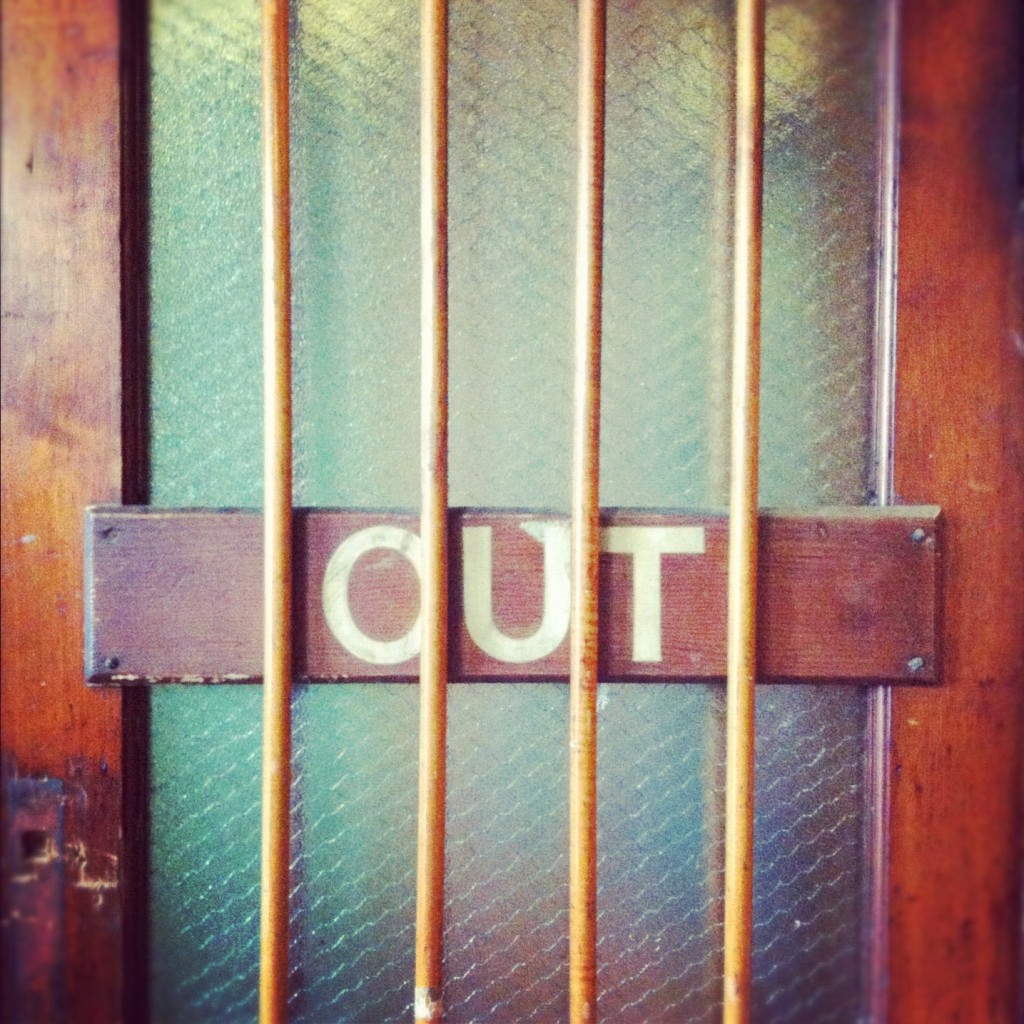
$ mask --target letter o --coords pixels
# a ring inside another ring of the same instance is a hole
[[[328,626],[337,640],[356,657],[371,664],[390,665],[403,663],[419,654],[421,645],[421,616],[418,612],[412,627],[402,636],[393,640],[377,640],[366,635],[353,620],[349,604],[349,588],[351,573],[358,558],[369,551],[381,548],[393,550],[405,556],[421,576],[422,546],[419,536],[407,530],[389,525],[377,525],[357,532],[345,539],[332,554],[325,571],[322,592],[323,607]]]

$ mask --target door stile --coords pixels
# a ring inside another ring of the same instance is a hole
[[[122,994],[131,983],[122,962],[135,864],[124,861],[131,765],[122,759],[122,729],[132,725],[123,695],[86,690],[81,681],[83,544],[81,510],[93,501],[120,501],[135,471],[122,432],[121,85],[121,17],[113,0],[71,6],[49,0],[4,0],[2,7],[2,307],[2,510],[3,590],[0,638],[3,813],[5,829],[3,851],[2,1019],[65,1019],[102,1024],[122,1020]],[[25,797],[47,813],[29,825],[16,812]]]
[[[1021,843],[1024,832],[1024,483],[1024,361],[1018,292],[1014,295],[1013,255],[1021,198],[1020,162],[1021,8],[1014,0],[958,0],[944,5],[908,0],[901,5],[901,135],[899,213],[900,312],[895,419],[895,493],[908,504],[924,493],[943,507],[945,558],[942,681],[926,700],[909,692],[894,692],[892,715],[889,1009],[891,1024],[960,1020],[1010,1024],[1021,1020]]]

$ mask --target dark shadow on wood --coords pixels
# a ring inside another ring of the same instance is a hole
[[[150,234],[149,183],[150,168],[149,5],[145,0],[123,0],[120,7],[121,29],[121,341],[122,372],[122,490],[125,501],[142,504],[149,500],[150,479],[149,394],[150,349],[149,268]],[[145,1024],[149,1020],[150,958],[149,925],[150,830],[149,796],[150,696],[147,690],[125,690],[122,699],[122,802],[123,1018],[126,1024]]]

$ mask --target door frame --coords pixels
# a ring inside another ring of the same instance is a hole
[[[1021,1010],[1021,885],[1024,706],[1024,333],[1022,325],[1021,13],[1015,0],[903,0],[900,7],[901,87],[898,232],[899,293],[894,474],[896,495],[905,503],[940,503],[945,515],[944,680],[936,689],[894,688],[882,764],[891,796],[883,834],[888,850],[887,933],[874,1003],[896,1024],[929,1021],[1019,1022]],[[143,1019],[146,1011],[146,771],[147,699],[145,693],[86,690],[82,680],[82,510],[88,503],[145,501],[146,244],[144,60],[146,3],[97,0],[85,6],[55,0],[3,0],[3,469],[2,736],[6,838],[9,780],[46,777],[62,784],[63,876],[58,929],[38,941],[54,1019],[102,1022]]]

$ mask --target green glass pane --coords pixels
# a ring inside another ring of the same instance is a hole
[[[418,502],[418,13],[413,3],[303,1],[294,6],[292,44],[293,214],[297,496],[303,504],[409,508]],[[609,9],[605,326],[601,499],[607,504],[708,507],[724,500],[728,402],[731,4],[622,2]],[[451,472],[453,504],[558,508],[568,504],[576,54],[572,4],[458,1],[451,9]],[[151,318],[153,503],[257,506],[261,503],[258,30],[254,0],[154,0],[152,19]],[[773,0],[769,10],[762,503],[807,505],[865,501],[872,313],[877,13],[836,0]],[[601,1015],[621,1021],[716,1020],[721,980],[722,707],[718,688],[604,684],[600,695],[599,980]],[[304,1022],[406,1020],[411,1013],[417,696],[415,686],[303,687],[295,697],[291,1019]],[[450,1020],[549,1021],[564,1017],[567,985],[566,693],[556,684],[458,685],[450,693],[446,1002]],[[153,692],[153,1009],[155,1021],[250,1021],[256,1012],[260,700],[256,688],[164,688]],[[850,1021],[860,998],[864,698],[852,689],[772,686],[759,689],[755,995],[757,1021]]]

